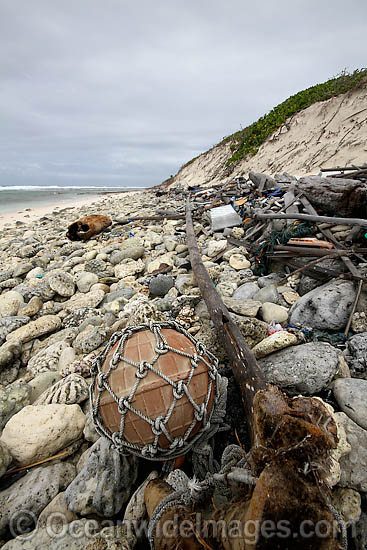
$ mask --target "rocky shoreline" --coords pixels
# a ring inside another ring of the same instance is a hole
[[[217,338],[191,269],[185,233],[185,220],[163,219],[159,221],[138,221],[123,225],[127,218],[155,216],[157,209],[184,214],[183,196],[174,193],[164,194],[151,190],[103,196],[97,203],[85,207],[60,209],[29,224],[19,223],[4,229],[0,239],[0,434],[0,546],[6,550],[56,548],[90,549],[148,547],[120,525],[123,519],[145,519],[144,504],[133,493],[148,476],[156,477],[155,467],[133,456],[121,456],[95,431],[89,410],[88,393],[91,361],[105,346],[112,334],[125,327],[151,321],[175,320],[219,358],[221,370],[229,379],[229,395],[226,420],[232,428],[216,442],[217,459],[226,446],[246,437],[246,428],[241,426],[240,395],[233,380],[224,350]],[[195,218],[194,227],[204,263],[218,291],[257,359],[267,379],[290,395],[319,396],[334,406],[340,441],[333,504],[349,526],[354,524],[356,549],[360,533],[366,532],[365,496],[367,492],[367,418],[365,404],[367,380],[367,323],[366,316],[367,294],[363,289],[352,323],[352,333],[343,347],[330,338],[315,338],[316,331],[334,335],[345,328],[356,293],[354,282],[337,277],[325,283],[303,274],[291,275],[284,284],[277,284],[286,274],[279,268],[264,276],[253,275],[254,264],[250,252],[243,246],[228,248],[227,235],[240,240],[245,233],[242,227],[216,232],[211,231],[208,214]],[[110,216],[114,225],[93,239],[85,242],[71,242],[65,237],[68,224],[90,213]],[[53,513],[83,534],[76,539],[69,531],[62,537],[52,537],[45,526]],[[86,532],[87,521],[93,521],[94,532]],[[16,536],[32,530],[30,538]],[[367,263],[358,266],[366,275]]]

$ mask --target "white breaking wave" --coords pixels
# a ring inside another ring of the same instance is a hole
[[[54,185],[46,186],[36,186],[30,185],[28,186],[0,186],[0,191],[39,191],[56,190],[60,191],[69,190],[73,191],[100,190],[116,190],[139,189],[144,189],[143,187],[139,187],[107,186],[58,186]]]

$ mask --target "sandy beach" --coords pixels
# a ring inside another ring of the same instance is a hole
[[[67,208],[79,208],[83,206],[96,204],[102,200],[102,195],[97,195],[85,196],[79,197],[72,200],[63,202],[59,205],[55,203],[54,205],[46,204],[48,205],[41,205],[30,208],[3,213],[0,217],[0,230],[7,226],[9,227],[14,225],[18,221],[28,224],[35,221],[41,217],[50,214],[54,211],[58,211],[59,212]]]

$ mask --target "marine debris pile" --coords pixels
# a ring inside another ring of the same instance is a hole
[[[57,210],[29,225],[19,223],[5,227],[0,240],[0,535],[4,550],[50,548],[104,549],[177,548],[249,549],[291,548],[297,536],[297,547],[310,549],[363,548],[366,518],[367,468],[367,418],[365,400],[367,385],[367,170],[363,168],[300,178],[285,174],[249,173],[212,188],[167,189],[163,186],[142,192],[107,195],[90,207]],[[187,400],[180,421],[179,399]],[[192,391],[191,379],[205,385]],[[139,423],[127,416],[138,409]],[[175,368],[167,359],[174,352]],[[153,362],[145,353],[158,354]],[[111,407],[104,417],[101,406]]]

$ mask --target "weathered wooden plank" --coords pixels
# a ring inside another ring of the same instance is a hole
[[[187,199],[186,212],[186,232],[191,264],[196,280],[220,339],[225,348],[232,365],[232,369],[243,398],[243,402],[252,442],[254,437],[253,416],[253,403],[256,392],[267,387],[265,378],[244,337],[238,327],[233,321],[228,310],[222,301],[214,286],[212,281],[203,264],[197,244],[192,221],[189,199]]]

